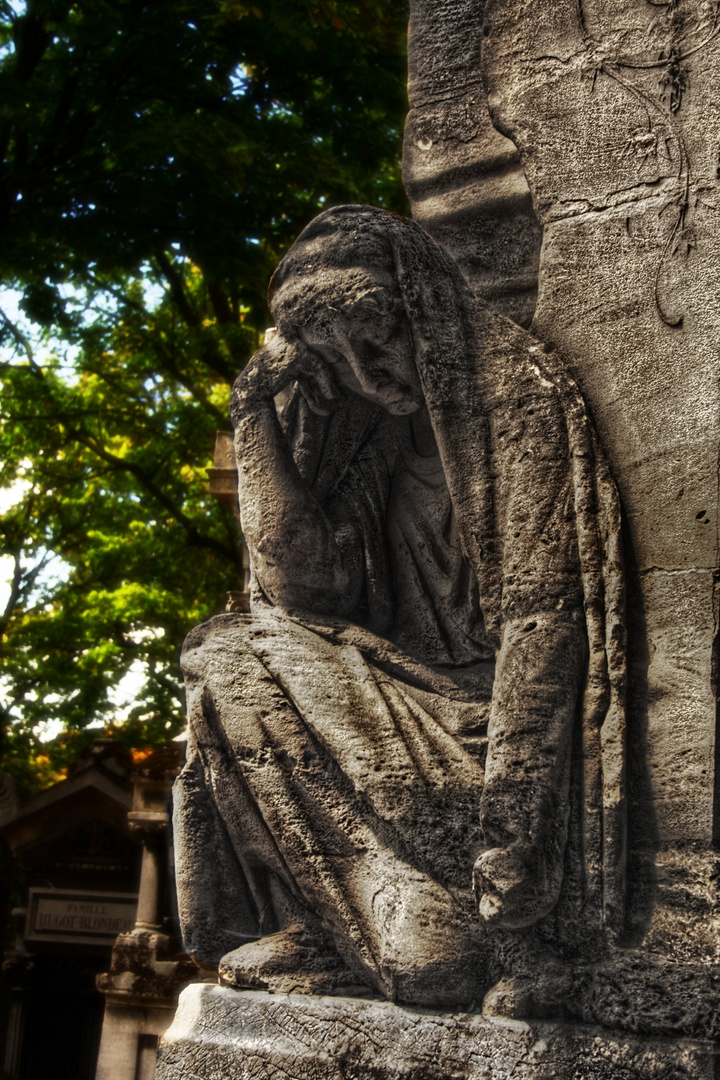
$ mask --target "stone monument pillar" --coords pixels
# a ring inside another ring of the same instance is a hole
[[[492,124],[482,79],[483,3],[479,0],[415,0],[411,5],[408,91],[411,105],[405,130],[403,175],[414,218],[452,255],[476,293],[524,327],[530,324],[535,310],[542,227],[534,211],[531,194],[516,145]]]
[[[636,652],[631,688],[636,736],[646,744],[649,801],[638,829],[638,844],[656,835],[661,865],[668,865],[668,880],[681,872],[696,895],[711,895],[719,821],[716,685],[718,538],[718,455],[720,447],[720,305],[716,286],[720,264],[718,149],[720,142],[720,13],[715,5],[692,0],[656,4],[643,0],[523,5],[493,0],[486,6],[483,64],[493,122],[517,144],[544,234],[534,329],[568,356],[592,411],[617,481],[626,518],[633,575]],[[710,943],[695,941],[702,956]],[[661,893],[669,882],[661,869]]]
[[[412,0],[410,36],[410,100],[403,167],[415,225],[361,206],[329,209],[306,228],[275,273],[269,295],[278,330],[236,383],[233,406],[242,523],[251,561],[250,613],[219,617],[190,634],[183,657],[189,693],[189,754],[175,791],[180,911],[189,952],[219,973],[219,985],[188,988],[160,1053],[159,1078],[377,1077],[716,1079],[720,1030],[720,940],[716,686],[719,389],[716,214],[720,5],[706,0]],[[293,386],[281,417],[273,400]]]

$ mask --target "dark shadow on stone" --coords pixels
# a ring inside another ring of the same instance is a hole
[[[659,836],[648,763],[648,677],[649,655],[645,608],[638,569],[628,529],[623,525],[627,591],[628,678],[627,735],[627,849],[628,853],[626,927],[622,945],[629,947],[639,945],[647,931],[657,897],[657,879],[655,860],[659,845]]]
[[[712,824],[712,841],[715,848],[720,848],[720,570],[716,569],[714,574],[713,591],[713,610],[715,634],[712,648],[711,675],[712,687],[716,705],[715,744],[714,764]],[[716,1068],[716,1074],[720,1077],[720,1064]]]

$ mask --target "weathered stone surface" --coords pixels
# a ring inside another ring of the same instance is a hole
[[[454,5],[414,0],[412,7],[411,63],[420,107],[464,112],[463,132],[484,128],[487,107],[495,129],[517,149],[543,235],[534,331],[560,350],[578,380],[599,428],[626,514],[629,574],[630,674],[628,692],[629,889],[625,943],[636,948],[615,956],[618,981],[628,976],[639,1011],[645,977],[647,1014],[664,1012],[651,989],[660,978],[643,967],[683,960],[696,967],[666,979],[703,997],[706,977],[716,981],[720,941],[720,879],[716,845],[720,831],[720,760],[717,724],[717,477],[720,434],[717,289],[720,249],[717,238],[718,6],[687,0],[658,5],[644,0],[564,0],[519,4],[503,0]],[[451,198],[453,148],[437,139],[430,150],[439,198]],[[493,136],[462,144],[476,174],[497,167]],[[406,143],[409,183],[414,181],[418,151]],[[471,82],[479,58],[483,86]],[[453,251],[454,237],[435,233]],[[680,995],[665,1015],[679,1014]]]
[[[238,382],[233,405],[243,527],[254,567],[251,614],[215,619],[190,635],[185,653],[191,732],[189,764],[178,786],[179,898],[189,944],[227,986],[190,993],[163,1052],[162,1076],[417,1077],[714,1077],[713,1045],[662,1040],[720,1037],[720,774],[717,731],[718,475],[720,416],[718,186],[720,6],[701,0],[558,0],[518,4],[507,0],[413,0],[404,171],[415,220],[453,256],[466,279],[413,227],[356,206],[329,211],[308,228],[278,270],[270,292],[279,331]],[[279,421],[273,400],[293,379],[298,384]],[[497,314],[528,324],[534,311],[534,338]],[[622,542],[614,477],[625,517]]]
[[[483,62],[493,120],[518,146],[544,234],[535,329],[567,355],[592,409],[620,489],[639,581],[650,660],[641,708],[646,708],[651,797],[660,848],[695,840],[709,844],[717,828],[712,808],[716,734],[713,652],[717,620],[713,581],[717,568],[717,480],[720,415],[717,282],[720,264],[716,203],[720,51],[716,6],[690,0],[657,6],[643,0],[519,5],[491,0],[485,10]]]
[[[219,966],[222,980],[235,987],[339,993],[350,984],[403,1002],[452,1009],[479,1002],[502,972],[520,978],[527,999],[527,969],[560,962],[553,952],[581,963],[596,959],[622,929],[624,902],[624,596],[618,499],[582,399],[558,356],[472,295],[453,261],[415,224],[366,207],[338,207],[323,214],[305,230],[275,273],[270,294],[278,332],[242,372],[233,396],[242,525],[253,568],[251,613],[219,616],[190,634],[182,657],[188,690],[188,759],[175,787],[176,872],[185,945],[203,966]],[[280,423],[274,399],[294,380],[298,385]]]
[[[614,1036],[606,1030],[562,1024],[539,1024],[487,1019],[475,1014],[434,1014],[382,1002],[279,995],[194,986],[183,992],[175,1021],[162,1040],[156,1080],[275,1080],[279,1076],[302,1080],[494,1080],[644,1080],[714,1080],[714,1047],[708,1043]]]
[[[494,307],[522,325],[529,325],[535,308],[541,232],[516,146],[492,125],[481,79],[480,52],[482,37],[483,4],[477,0],[433,0],[433,4],[412,3],[409,44],[409,94],[412,107],[407,120],[404,143],[403,175],[414,218],[453,256],[476,294],[491,302]]]
[[[113,948],[110,970],[97,976],[97,988],[114,1004],[124,1004],[152,1007],[158,1004],[169,1007],[182,988],[198,975],[196,965],[186,956],[172,952],[168,935],[136,928],[132,931],[119,935]]]

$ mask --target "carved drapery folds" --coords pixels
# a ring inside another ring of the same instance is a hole
[[[329,993],[373,993],[412,1003],[454,1008],[478,1001],[515,954],[597,959],[622,925],[624,856],[624,592],[618,500],[612,480],[580,393],[559,357],[472,294],[454,263],[417,225],[367,207],[340,207],[322,214],[305,230],[274,275],[270,299],[279,332],[256,356],[236,384],[233,405],[243,530],[252,561],[252,613],[220,616],[191,633],[183,655],[189,702],[189,760],[176,786],[177,875],[186,945],[231,986]],[[292,381],[297,387],[280,423],[273,398]]]

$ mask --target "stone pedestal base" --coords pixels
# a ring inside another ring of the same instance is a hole
[[[507,1080],[689,1080],[715,1080],[715,1047],[712,1043],[629,1037],[601,1029],[566,1024],[534,1023],[491,1019],[475,1014],[436,1014],[377,1001],[238,991],[204,984],[189,986],[181,996],[176,1018],[161,1043],[155,1080],[276,1080],[280,1077],[296,1080]]]

